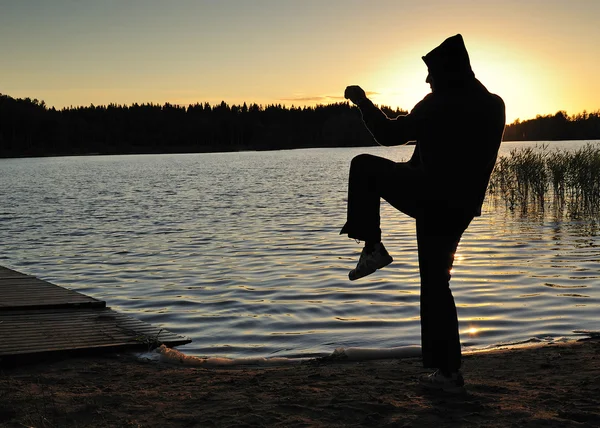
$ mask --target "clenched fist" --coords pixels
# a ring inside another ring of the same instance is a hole
[[[352,102],[357,105],[361,102],[367,99],[365,92],[361,87],[356,85],[353,85],[346,88],[344,93],[344,97]]]

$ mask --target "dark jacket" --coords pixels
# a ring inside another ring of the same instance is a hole
[[[369,100],[359,104],[365,124],[379,144],[387,146],[404,144],[416,140],[415,150],[409,164],[423,173],[423,201],[434,206],[442,206],[476,216],[481,215],[481,209],[492,170],[494,166],[505,126],[505,108],[503,100],[498,96],[490,93],[475,77],[471,69],[468,55],[461,36],[457,35],[448,39],[424,57],[434,84],[432,92],[416,105],[409,114],[390,119]],[[411,183],[399,183],[399,185],[411,185]]]

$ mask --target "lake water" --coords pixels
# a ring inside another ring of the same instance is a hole
[[[353,346],[386,348],[420,343],[419,310],[419,284],[414,221],[383,203],[383,240],[395,260],[389,267],[355,283],[347,280],[347,273],[356,264],[361,246],[338,233],[345,220],[348,166],[353,156],[365,152],[400,160],[409,158],[413,147],[373,147],[236,153],[0,159],[0,264],[103,300],[114,309],[194,339],[191,344],[178,348],[188,354],[235,357],[304,356],[331,353],[335,348]],[[462,342],[467,349],[578,336],[580,331],[600,331],[600,242],[597,219],[557,219],[552,214],[525,216],[505,211],[503,204],[485,203],[483,216],[474,220],[459,246],[451,284],[458,307]],[[501,153],[507,154],[512,148],[530,146],[537,143],[503,143]],[[547,143],[568,150],[582,146],[582,142]]]

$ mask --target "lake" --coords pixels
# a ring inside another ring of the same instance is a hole
[[[345,220],[348,167],[353,155],[367,152],[396,160],[409,159],[413,147],[371,147],[230,153],[0,159],[0,264],[103,300],[114,309],[194,339],[192,343],[178,349],[191,355],[236,357],[305,356],[329,354],[336,348],[352,346],[386,348],[420,343],[419,310],[419,282],[414,221],[384,203],[382,207],[383,241],[395,260],[390,266],[358,282],[349,282],[347,274],[356,264],[362,246],[338,233]],[[468,349],[578,337],[582,332],[600,330],[600,241],[597,219],[555,217],[551,211],[529,215],[509,212],[502,203],[487,199],[482,217],[476,218],[462,238],[450,283],[457,302],[462,343]],[[501,154],[539,143],[502,143]],[[548,148],[574,149],[586,142],[553,142]]]

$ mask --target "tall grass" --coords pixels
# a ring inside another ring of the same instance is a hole
[[[558,210],[566,210],[570,216],[595,215],[600,214],[600,146],[589,143],[583,147],[574,151],[549,151],[547,145],[512,150],[509,156],[499,158],[491,178],[488,190],[490,195],[502,197],[509,209],[527,211],[531,209],[544,210],[551,206]]]

